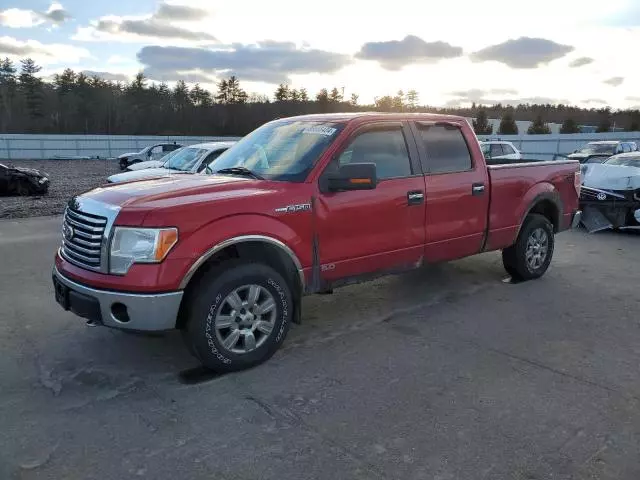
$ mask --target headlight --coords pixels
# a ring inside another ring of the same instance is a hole
[[[133,263],[161,263],[178,240],[178,232],[176,228],[147,228],[115,227],[110,247],[110,274],[126,274]]]
[[[48,180],[48,178],[46,177],[44,177],[40,179],[39,182],[41,184],[43,184],[47,182]]]

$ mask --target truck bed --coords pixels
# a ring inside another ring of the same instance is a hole
[[[574,181],[574,174],[580,171],[579,162],[572,160],[557,160],[555,161],[521,161],[517,163],[494,165],[487,166],[491,188],[491,195],[489,211],[489,232],[486,245],[486,250],[493,250],[505,248],[513,244],[517,236],[518,230],[531,205],[537,197],[555,197],[560,205],[567,205],[571,203],[572,196],[576,197]],[[572,212],[562,211],[559,215],[559,221],[558,230],[563,230],[570,224]],[[518,199],[518,204],[514,205],[514,199]]]

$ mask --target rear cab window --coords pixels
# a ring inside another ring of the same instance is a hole
[[[421,159],[423,170],[426,175],[462,172],[473,170],[473,165],[471,156],[468,145],[461,129],[458,126],[437,124],[433,125],[418,123],[415,124],[418,134],[416,139],[421,145],[424,154]]]

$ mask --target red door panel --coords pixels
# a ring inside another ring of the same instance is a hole
[[[426,177],[426,235],[425,256],[427,261],[433,262],[450,260],[475,254],[480,251],[486,230],[490,191],[490,187],[486,168],[483,163],[474,160],[469,145],[477,140],[468,136],[472,130],[455,125],[437,124],[418,124],[413,125]]]
[[[321,275],[324,280],[331,281],[417,263],[423,257],[425,233],[424,228],[425,203],[409,205],[408,192],[424,192],[424,178],[421,176],[399,179],[381,181],[375,190],[340,192],[320,195],[316,204],[317,226],[321,264]]]
[[[416,170],[418,154],[410,130],[401,122],[369,124],[353,133],[342,150],[328,166],[325,172],[334,171],[346,163],[376,163],[378,186],[372,190],[329,192],[319,192],[315,207],[322,280],[328,282],[413,265],[420,261],[424,254],[425,229],[424,176]]]

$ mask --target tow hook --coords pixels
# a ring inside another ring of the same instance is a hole
[[[95,327],[99,326],[99,324],[92,320],[88,320],[86,323],[86,326],[89,327]]]

